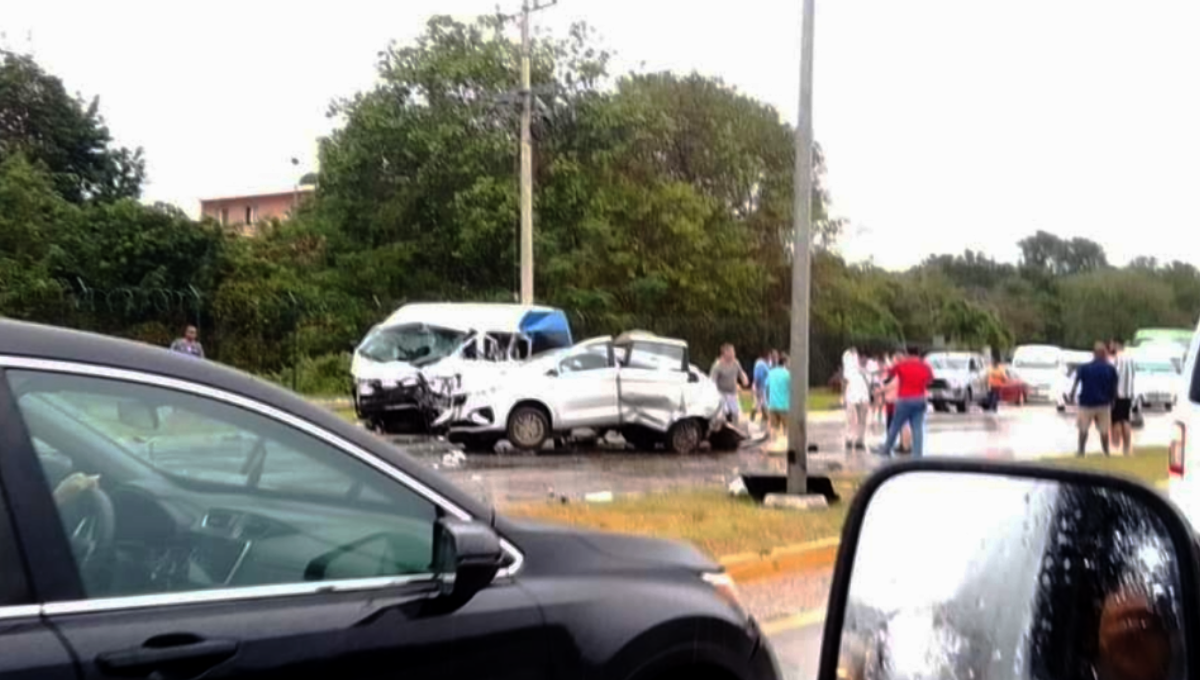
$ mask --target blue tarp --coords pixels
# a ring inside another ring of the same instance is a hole
[[[525,314],[520,323],[520,330],[532,338],[534,346],[534,353],[558,347],[565,347],[573,344],[569,323],[564,313],[560,310],[543,311],[539,310],[531,310]]]

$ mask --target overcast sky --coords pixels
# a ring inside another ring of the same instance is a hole
[[[1015,241],[1037,229],[1095,239],[1117,263],[1141,254],[1200,262],[1200,90],[1194,85],[1200,73],[1200,1],[1173,0],[817,0],[814,126],[826,153],[834,212],[852,224],[840,245],[846,256],[896,268],[916,263],[929,253],[979,249],[1003,259],[1016,258]],[[272,0],[209,0],[203,4],[130,0],[0,1],[0,27],[8,48],[30,52],[72,90],[100,95],[103,113],[119,143],[146,149],[149,179],[144,198],[172,202],[194,215],[201,197],[288,189],[303,171],[316,169],[316,139],[329,131],[328,102],[372,85],[376,54],[391,39],[410,41],[433,12],[465,16],[495,11],[495,0],[349,0],[301,3]],[[746,0],[706,5],[679,0],[566,0],[537,16],[537,24],[558,32],[574,21],[587,20],[619,56],[619,68],[669,69],[714,75],[776,106],[792,122],[797,109],[800,0]],[[289,162],[301,158],[300,173]]]

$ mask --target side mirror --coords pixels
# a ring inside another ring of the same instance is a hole
[[[921,461],[890,466],[872,476],[859,492],[846,522],[830,593],[818,679],[872,680],[894,678],[1052,678],[1056,680],[1166,680],[1189,677],[1200,635],[1197,547],[1188,524],[1155,492],[1123,479],[1061,469],[981,462]]]
[[[159,410],[154,406],[139,400],[123,400],[118,401],[117,405],[118,411],[118,420],[121,424],[136,430],[144,431],[157,431],[160,426]]]
[[[464,604],[480,591],[490,584],[502,566],[504,557],[499,538],[489,526],[476,522],[466,522],[449,519],[440,519],[435,526],[434,555],[435,572],[442,576],[442,589],[438,601],[453,608]]]

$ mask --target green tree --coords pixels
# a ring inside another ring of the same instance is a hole
[[[98,98],[85,103],[80,97],[69,95],[60,79],[45,72],[31,57],[0,49],[0,161],[18,154],[48,169],[57,194],[70,202],[105,201],[138,197],[144,177],[144,163],[141,149],[132,150],[115,146],[100,114]]]

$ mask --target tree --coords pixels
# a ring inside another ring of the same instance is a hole
[[[1101,269],[1108,266],[1106,255],[1102,247],[1093,241],[1078,237],[1066,240],[1045,231],[1038,231],[1034,235],[1021,240],[1018,244],[1022,253],[1022,265],[1026,270],[1037,273],[1064,276]]]
[[[93,200],[102,202],[138,197],[144,177],[142,151],[113,146],[111,136],[100,115],[98,98],[86,103],[77,96],[68,95],[61,81],[43,71],[31,57],[0,50],[0,162],[19,153],[35,164],[43,165],[48,170],[57,193],[74,204]]]

